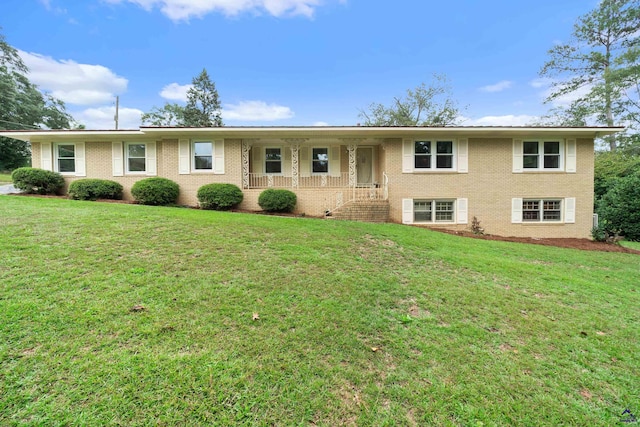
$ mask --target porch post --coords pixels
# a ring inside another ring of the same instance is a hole
[[[243,188],[248,189],[250,184],[249,173],[250,173],[249,166],[250,150],[255,140],[251,139],[242,139],[242,170]]]
[[[341,138],[341,140],[347,147],[349,155],[349,186],[353,188],[357,187],[357,151],[358,145],[362,143],[365,140],[362,138]]]
[[[357,144],[353,143],[348,143],[347,148],[349,155],[349,186],[354,188],[357,184]]]
[[[292,188],[298,188],[299,182],[299,154],[301,143],[307,140],[303,138],[288,138],[283,140],[288,143],[291,150],[291,154],[292,156],[291,160],[292,176]]]

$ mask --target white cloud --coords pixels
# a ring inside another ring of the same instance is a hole
[[[322,121],[316,121],[318,122],[314,122],[312,126],[330,126],[329,123]]]
[[[560,107],[567,108],[576,100],[585,96],[593,89],[593,85],[586,85],[570,93],[561,96],[551,101],[551,105],[555,107]],[[552,85],[556,80],[548,78],[539,78],[531,81],[530,85],[535,88],[540,90],[539,94],[543,99],[547,99],[554,91]]]
[[[30,81],[36,84],[43,90],[49,92],[55,97],[60,99],[69,104],[84,105],[89,105],[107,102],[111,101],[115,95],[126,91],[128,80],[117,75],[106,67],[99,65],[81,64],[71,60],[56,60],[50,57],[38,54],[18,51],[21,57],[30,70],[29,77]]]
[[[537,78],[533,80],[528,84],[534,88],[545,88],[549,86],[553,83],[554,80],[550,78],[542,77],[544,78]]]
[[[465,126],[526,126],[538,120],[539,116],[529,115],[503,115],[499,116],[486,116],[475,119],[461,117],[460,120]]]
[[[51,10],[51,7],[50,0],[39,0],[39,1],[47,10]]]
[[[500,92],[510,88],[513,84],[513,81],[504,80],[492,85],[489,85],[479,88],[480,91],[492,93],[496,92]]]
[[[238,121],[272,121],[291,118],[294,116],[294,112],[288,107],[275,104],[268,104],[263,101],[242,101],[237,104],[225,104],[222,112],[222,116],[225,120]]]
[[[103,0],[109,3],[116,4],[127,2],[135,4],[148,11],[157,8],[172,21],[185,21],[191,18],[200,18],[209,13],[218,12],[228,16],[234,16],[244,12],[260,13],[264,12],[277,17],[291,15],[300,15],[308,17],[312,17],[316,8],[325,0]],[[344,4],[344,0],[339,1]]]
[[[164,98],[170,100],[187,102],[187,91],[193,86],[192,84],[180,85],[177,83],[171,83],[163,88],[161,92],[160,91],[160,96]]]
[[[114,119],[115,113],[115,106],[104,106],[100,107],[92,108],[77,112],[70,112],[77,122],[85,125],[87,129],[93,129],[106,130],[115,128],[115,123]],[[136,129],[140,127],[143,111],[133,108],[125,108],[121,107],[119,110],[119,129]]]

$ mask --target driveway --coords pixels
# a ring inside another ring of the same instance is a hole
[[[5,194],[20,193],[20,190],[16,189],[13,185],[14,184],[7,184],[5,185],[0,185],[0,195]]]

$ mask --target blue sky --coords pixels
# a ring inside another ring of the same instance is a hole
[[[542,101],[549,85],[537,75],[547,56],[547,51],[555,43],[568,41],[575,19],[597,6],[597,0],[480,1],[454,0],[450,1],[304,0],[4,0],[0,24],[8,43],[20,50],[35,83],[65,101],[70,112],[89,128],[111,129],[116,94],[120,96],[121,128],[138,128],[140,113],[167,102],[180,102],[192,77],[206,68],[217,87],[223,106],[223,117],[226,125],[352,125],[362,121],[358,111],[373,102],[389,103],[393,97],[432,79],[434,73],[446,74],[461,107],[464,125],[523,125],[550,109]]]

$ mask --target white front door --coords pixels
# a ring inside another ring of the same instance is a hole
[[[371,186],[373,183],[373,147],[358,147],[356,154],[357,154],[357,160],[356,164],[357,172],[357,186]]]

